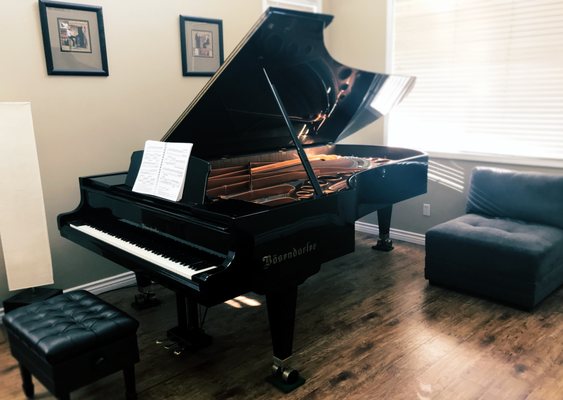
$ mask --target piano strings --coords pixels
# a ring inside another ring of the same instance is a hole
[[[237,199],[272,206],[289,203],[314,197],[314,190],[300,161],[298,158],[276,162],[252,162],[241,165],[212,169],[208,182],[206,194],[211,200],[228,199]],[[342,156],[331,154],[320,154],[309,157],[312,168],[324,194],[328,194],[347,189],[349,177],[358,172],[376,167],[389,161],[385,158],[356,157]]]

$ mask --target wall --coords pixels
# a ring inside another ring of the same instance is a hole
[[[207,78],[181,76],[179,14],[223,19],[225,55],[229,54],[247,32],[262,12],[262,0],[213,0],[199,1],[169,0],[161,2],[86,0],[79,3],[102,6],[110,75],[105,77],[49,76],[46,71],[37,0],[3,0],[0,16],[0,48],[2,52],[0,67],[0,101],[31,101],[52,255],[56,287],[69,288],[119,273],[125,270],[59,236],[56,220],[57,214],[74,209],[79,200],[77,177],[126,170],[131,152],[141,148],[147,139],[160,139],[206,82]],[[0,256],[0,301],[13,294],[8,292],[3,261]]]
[[[374,72],[386,72],[386,42],[387,38],[386,29],[387,0],[323,0],[324,12],[335,16],[333,21],[326,30],[326,37],[325,42],[330,53],[337,60],[348,66]],[[384,138],[384,120],[381,119],[357,132],[351,137],[346,138],[342,143],[372,144],[383,144]]]

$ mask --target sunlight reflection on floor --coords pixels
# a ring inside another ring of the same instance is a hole
[[[252,307],[256,307],[261,305],[261,304],[258,300],[254,299],[244,296],[238,296],[238,297],[225,301],[225,305],[226,304],[234,308],[241,308],[245,306]]]

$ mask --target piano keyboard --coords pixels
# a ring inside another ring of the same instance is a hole
[[[130,241],[121,238],[115,235],[108,233],[89,225],[77,225],[69,224],[70,227],[113,246],[124,251],[141,258],[158,266],[191,280],[193,275],[203,272],[212,270],[218,268],[215,266],[209,266],[209,264],[197,260],[193,263],[187,263],[178,261],[154,251],[138,245]]]

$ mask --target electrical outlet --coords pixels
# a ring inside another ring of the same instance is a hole
[[[431,209],[430,204],[423,204],[423,215],[426,216],[430,216],[431,213]]]

